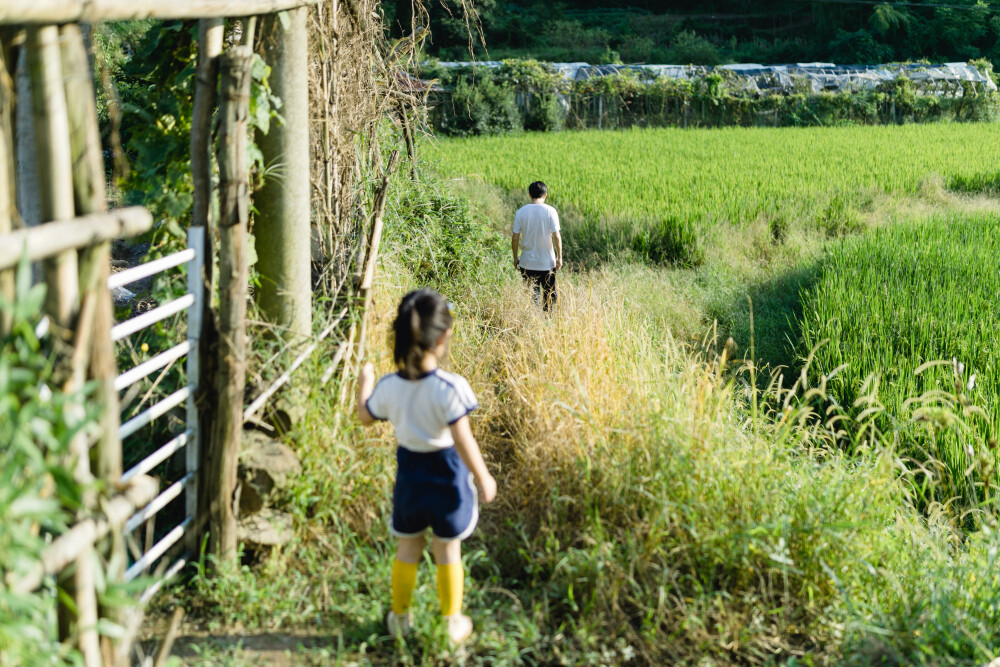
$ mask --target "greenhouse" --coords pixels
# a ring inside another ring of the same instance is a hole
[[[736,89],[750,95],[783,94],[795,92],[845,92],[857,90],[872,90],[884,83],[903,77],[913,81],[922,91],[957,96],[961,96],[970,82],[977,91],[996,91],[997,86],[988,74],[972,64],[961,62],[935,64],[838,65],[831,63],[803,63],[779,65],[735,64],[712,67],[689,65],[593,65],[582,62],[569,63],[552,63],[550,67],[568,81],[581,81],[629,72],[649,81],[657,79],[688,80],[702,79],[713,73],[721,74]],[[479,62],[438,62],[439,66],[447,68],[484,67],[494,69],[503,65],[501,61],[483,61]]]

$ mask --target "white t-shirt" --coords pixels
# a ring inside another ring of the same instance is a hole
[[[520,208],[516,213],[512,229],[512,234],[520,234],[519,247],[521,251],[519,261],[520,267],[527,270],[546,271],[556,268],[556,257],[552,241],[552,234],[560,230],[558,214],[554,207],[544,204],[529,204]]]
[[[386,375],[380,378],[366,404],[369,414],[377,420],[388,420],[393,424],[398,444],[413,452],[431,452],[452,447],[454,443],[449,427],[474,410],[478,408],[478,402],[467,381],[459,375],[437,369],[415,380],[409,380],[396,373]]]

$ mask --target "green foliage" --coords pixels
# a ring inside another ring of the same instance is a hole
[[[23,260],[18,270],[17,293],[13,304],[0,297],[0,311],[12,316],[12,331],[0,339],[0,520],[0,575],[16,580],[33,569],[50,536],[64,532],[71,517],[69,509],[79,507],[83,490],[74,480],[69,459],[70,440],[81,431],[91,433],[96,409],[86,401],[86,393],[67,395],[58,390],[50,341],[36,335],[45,290],[44,286],[30,286],[30,264]],[[14,594],[0,582],[0,664],[9,665],[71,664],[76,653],[57,642],[53,624],[54,594],[45,588],[25,594]]]
[[[891,60],[892,49],[876,40],[874,36],[865,29],[853,31],[840,30],[835,38],[829,45],[830,53],[830,58],[833,62],[851,64],[859,63],[868,64],[880,63]]]
[[[473,212],[467,199],[450,193],[439,180],[412,181],[406,176],[399,176],[394,184],[392,196],[387,211],[387,240],[390,245],[412,249],[403,259],[405,266],[418,284],[430,286],[446,291],[448,285],[471,281],[480,276],[493,258],[502,252],[501,241],[484,220]]]
[[[152,211],[155,218],[175,221],[186,220],[192,204],[192,187],[190,172],[190,130],[195,78],[195,26],[179,22],[164,22],[149,30],[139,46],[135,55],[122,70],[119,86],[123,109],[123,141],[132,164],[131,177],[123,185],[128,203],[144,205]]]
[[[190,136],[195,87],[197,22],[165,21],[149,27],[132,57],[121,68],[116,77],[123,105],[123,142],[132,164],[130,178],[122,185],[127,203],[140,204],[150,209],[156,219],[164,223],[154,234],[156,245],[168,251],[184,242],[183,230],[187,225],[193,203],[193,185],[190,172]],[[258,55],[253,61],[249,123],[252,130],[266,134],[272,122],[284,122],[278,112],[282,102],[271,93],[269,82],[270,69]],[[252,141],[248,147],[248,167],[255,188],[262,185],[267,166],[258,147]]]
[[[680,31],[673,39],[666,52],[666,61],[672,63],[710,65],[717,65],[722,63],[723,57],[716,45],[707,39],[698,35],[692,31]]]
[[[123,71],[140,45],[145,35],[154,25],[153,20],[135,20],[137,21],[105,22],[95,24],[92,35],[96,68],[108,76],[110,82],[118,82],[120,92],[124,84]],[[98,119],[102,127],[109,127],[109,102],[106,88],[98,81],[96,86]]]
[[[565,128],[565,113],[558,96],[552,93],[541,96],[535,96],[535,102],[526,112],[524,121],[525,129],[536,131],[558,131]]]
[[[827,238],[838,238],[854,234],[862,230],[863,225],[857,212],[848,203],[846,198],[839,194],[834,194],[826,205],[821,209],[816,217],[816,225]]]
[[[1000,53],[1000,7],[976,0],[916,3],[877,2],[863,3],[816,3],[806,8],[794,0],[754,3],[743,0],[693,1],[633,0],[621,7],[608,7],[608,0],[586,0],[570,3],[523,0],[501,3],[477,3],[488,52],[478,42],[474,49],[477,59],[532,58],[561,62],[617,63],[611,53],[624,62],[713,64],[724,62],[778,63],[815,61],[870,64],[926,58],[943,63],[984,57],[997,58]],[[450,13],[432,2],[429,26],[435,37],[430,54],[447,60],[468,59],[470,46],[458,0],[447,0]],[[395,34],[408,34],[411,28],[408,20]]]

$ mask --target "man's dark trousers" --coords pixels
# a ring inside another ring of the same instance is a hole
[[[540,271],[519,268],[525,282],[531,284],[534,290],[536,302],[541,291],[542,304],[543,310],[546,311],[555,306],[558,298],[556,287],[556,274],[554,270]]]

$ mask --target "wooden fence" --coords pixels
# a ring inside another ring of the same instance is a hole
[[[104,538],[133,531],[183,493],[186,507],[183,520],[164,537],[109,577],[124,581],[146,572],[156,559],[169,564],[143,597],[143,602],[196,551],[207,531],[210,551],[223,560],[236,554],[236,464],[242,429],[349,314],[347,308],[308,345],[281,376],[249,406],[243,405],[246,364],[247,238],[249,179],[246,169],[247,127],[252,51],[246,43],[222,49],[222,18],[261,15],[307,7],[319,0],[4,0],[0,5],[0,26],[22,26],[31,76],[32,104],[43,224],[16,231],[12,120],[16,98],[0,59],[0,290],[11,290],[11,270],[23,256],[43,263],[48,286],[47,317],[72,340],[65,354],[71,369],[63,388],[69,392],[96,380],[101,410],[100,435],[94,443],[81,436],[72,444],[72,465],[79,482],[103,481],[106,498],[89,498],[75,525],[50,544],[31,576],[9,584],[15,592],[36,591],[46,577],[56,577],[74,604],[61,606],[60,638],[77,646],[87,667],[126,664],[136,626],[124,640],[98,636],[97,626],[102,615],[121,622],[121,611],[98,608],[92,557],[96,549],[119,549],[117,562],[127,563],[122,540]],[[92,76],[80,22],[145,18],[200,18],[198,75],[190,147],[195,196],[189,249],[168,258],[110,276],[110,243],[115,239],[142,234],[153,226],[150,212],[138,207],[106,212],[105,177]],[[111,288],[184,264],[189,266],[188,294],[151,312],[115,325]],[[186,310],[189,319],[186,341],[121,374],[116,367],[113,343],[141,327]],[[170,367],[187,357],[187,385],[125,424],[120,423],[119,393],[133,382]],[[123,471],[122,441],[170,408],[188,403],[187,426],[129,470]],[[394,153],[373,207],[370,238],[365,239],[355,302],[369,304],[389,176],[399,157]],[[185,475],[162,491],[148,473],[183,448],[186,452]],[[216,195],[209,179],[212,153],[211,122],[218,103],[217,161],[220,181]],[[323,379],[324,384],[349,356],[349,342],[344,342]],[[216,243],[209,218],[214,195],[220,201]],[[364,324],[352,325],[349,340],[363,341]],[[246,20],[245,28],[252,32],[255,20]],[[309,173],[287,176],[309,179]]]

